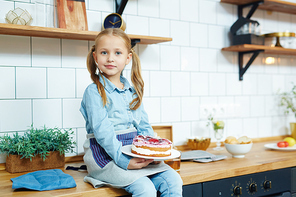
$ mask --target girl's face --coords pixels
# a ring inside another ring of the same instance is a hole
[[[104,35],[99,39],[97,43],[97,47],[95,52],[93,52],[93,56],[95,60],[98,64],[98,67],[104,74],[108,79],[114,78],[119,79],[122,71],[125,67],[130,62],[132,58],[132,54],[130,53],[129,52],[123,40],[120,38],[116,36],[108,35]]]

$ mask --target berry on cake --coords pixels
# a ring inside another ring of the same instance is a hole
[[[156,138],[149,136],[137,135],[133,140],[131,151],[132,153],[144,156],[159,157],[163,157],[170,156],[171,154],[172,147],[172,143],[170,140],[161,138]]]

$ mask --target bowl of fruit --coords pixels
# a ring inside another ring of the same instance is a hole
[[[226,150],[233,156],[231,157],[238,158],[244,158],[247,153],[251,150],[253,144],[251,138],[249,138],[246,136],[239,137],[238,139],[232,136],[230,136],[225,139],[224,144],[226,148]]]

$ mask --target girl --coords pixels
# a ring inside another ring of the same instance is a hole
[[[131,47],[131,39],[121,30],[116,28],[103,30],[96,38],[95,44],[90,51],[87,58],[87,67],[92,79],[94,83],[87,87],[83,96],[80,110],[86,121],[87,139],[84,145],[85,152],[84,161],[87,166],[88,174],[84,180],[91,183],[96,187],[103,185],[110,185],[114,187],[123,188],[134,196],[155,197],[158,190],[162,196],[170,196],[175,197],[182,196],[182,181],[178,173],[162,162],[152,165],[153,160],[146,160],[142,158],[133,158],[121,153],[121,147],[125,145],[130,145],[134,137],[140,134],[154,136],[152,128],[148,122],[148,118],[142,104],[144,83],[142,78],[139,58]],[[125,67],[132,59],[131,79],[133,86],[132,88],[127,79],[122,76],[122,72]]]

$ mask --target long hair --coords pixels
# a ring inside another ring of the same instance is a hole
[[[101,76],[105,84],[105,81],[100,72],[95,72],[97,71],[97,67],[92,53],[96,51],[96,47],[98,43],[100,38],[105,35],[109,35],[116,36],[122,39],[129,53],[132,53],[132,60],[131,79],[135,92],[136,97],[133,99],[129,105],[130,109],[135,110],[139,108],[142,102],[143,95],[144,89],[144,82],[142,78],[141,71],[141,66],[139,57],[131,47],[131,41],[127,34],[125,32],[118,28],[109,28],[100,32],[97,36],[95,40],[95,45],[93,45],[87,56],[87,67],[91,77],[92,81],[97,85],[98,91],[100,94],[102,98],[103,105],[105,106],[107,102],[107,98],[104,86],[100,81]]]

